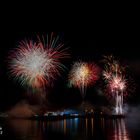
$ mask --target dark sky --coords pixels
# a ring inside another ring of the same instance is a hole
[[[13,15],[9,13],[2,16],[2,22],[0,36],[1,34],[0,41],[0,83],[1,87],[0,96],[0,108],[6,108],[17,102],[22,99],[25,98],[22,92],[24,92],[23,88],[9,79],[7,72],[7,64],[6,59],[8,55],[9,50],[13,49],[21,40],[34,38],[38,35],[42,35],[44,36],[49,33],[53,32],[62,37],[62,42],[63,40],[67,47],[69,47],[69,51],[71,55],[70,59],[65,60],[65,64],[69,69],[73,62],[80,59],[87,61],[95,61],[97,64],[102,59],[102,55],[108,55],[113,54],[116,58],[129,65],[133,76],[135,81],[138,86],[137,91],[138,92],[140,87],[139,86],[140,70],[139,63],[140,65],[139,45],[140,47],[139,38],[139,26],[137,16],[131,14],[125,15],[125,13],[120,17],[110,13],[110,17],[108,14],[102,13],[98,16],[92,16],[92,14],[82,15],[80,12],[73,17],[73,18],[69,15],[62,17],[61,14],[54,17],[52,16],[48,16],[44,14],[39,16],[39,14],[28,14],[28,18],[26,14],[19,15],[14,13]],[[54,89],[52,89],[53,94],[50,98],[53,102],[58,103],[62,102],[65,104],[72,102],[70,101],[76,102],[82,99],[76,92],[79,90],[70,89],[68,90],[66,86],[68,70],[64,71],[66,72],[62,72],[62,77],[58,78],[58,80],[54,82],[55,84]],[[139,102],[140,97],[137,92],[133,98]],[[94,90],[89,92],[94,92]]]

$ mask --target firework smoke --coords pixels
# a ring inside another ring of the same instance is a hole
[[[85,96],[86,92],[86,88],[89,86],[94,84],[99,78],[99,69],[96,65],[92,63],[88,63],[79,61],[80,62],[75,62],[73,65],[71,70],[69,74],[69,83],[70,87],[73,86],[79,88],[81,92],[83,97]]]

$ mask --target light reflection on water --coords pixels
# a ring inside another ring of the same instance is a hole
[[[8,135],[16,139],[29,140],[41,140],[48,139],[46,140],[59,139],[65,139],[72,140],[70,139],[77,140],[86,140],[90,139],[99,140],[131,140],[130,136],[127,130],[124,119],[114,119],[94,118],[75,118],[71,119],[67,119],[55,121],[39,121],[29,120],[15,119],[7,121],[5,123],[4,127],[6,127],[5,132],[5,137]]]
[[[111,132],[108,136],[110,140],[113,140],[111,139],[116,140],[131,140],[131,139],[127,130],[126,127],[124,119],[116,119],[118,120],[113,120],[112,123],[113,127]]]

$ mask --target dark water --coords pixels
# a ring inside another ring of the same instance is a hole
[[[131,127],[127,124],[127,120],[125,119],[117,119],[91,118],[75,118],[73,119],[67,119],[56,121],[40,121],[30,120],[16,119],[10,120],[0,121],[0,128],[1,126],[3,132],[0,136],[0,140],[3,139],[26,140],[77,140],[127,140],[133,140],[137,139],[139,140],[140,133],[139,129],[131,129]]]

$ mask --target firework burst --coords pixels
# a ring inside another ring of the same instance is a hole
[[[79,88],[81,92],[83,97],[85,96],[86,92],[86,88],[89,86],[93,85],[99,78],[99,68],[97,67],[98,66],[92,63],[88,63],[79,61],[80,62],[75,62],[73,65],[71,70],[69,74],[69,83],[70,87],[73,86]]]
[[[69,55],[66,53],[66,49],[62,49],[62,48],[64,44],[59,44],[57,43],[58,39],[58,37],[56,38],[53,37],[53,34],[51,34],[51,37],[49,41],[48,40],[48,35],[47,38],[47,43],[45,44],[46,43],[39,38],[38,37],[38,41],[34,43],[33,41],[22,41],[20,42],[18,47],[11,51],[8,59],[9,61],[9,67],[10,73],[15,79],[19,81],[21,85],[27,85],[33,87],[33,88],[36,87],[38,88],[47,85],[51,83],[53,79],[55,79],[57,75],[61,75],[60,74],[59,70],[64,68],[64,64],[63,66],[60,61],[61,58],[65,58]]]
[[[114,76],[108,81],[110,83],[108,83],[111,91],[113,91],[117,89],[117,90],[124,91],[126,88],[126,80],[124,78],[117,76],[118,77]]]
[[[121,66],[118,61],[115,61],[113,56],[109,56],[111,57],[105,57],[105,60],[104,61],[106,65],[105,66],[105,70],[103,72],[103,77],[106,82],[106,86],[108,93],[107,95],[114,97],[116,101],[115,106],[116,115],[117,114],[122,114],[123,112],[123,98],[126,94],[125,93],[127,86],[127,80],[125,78],[124,69],[125,68]]]

